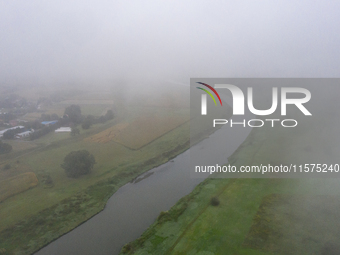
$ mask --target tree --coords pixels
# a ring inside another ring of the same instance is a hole
[[[12,130],[6,130],[8,131],[4,132],[3,137],[3,139],[13,139],[16,133],[14,129],[10,129]]]
[[[51,116],[51,120],[58,120],[59,118],[59,117],[56,113],[52,113]]]
[[[8,152],[12,151],[12,147],[10,144],[6,143],[3,143],[0,139],[0,154],[10,153]]]
[[[67,115],[69,119],[70,120],[75,123],[80,123],[81,121],[81,110],[79,105],[71,105],[65,109],[64,115]]]
[[[72,127],[71,130],[71,134],[70,132],[71,136],[75,136],[80,134],[80,130],[76,127]]]
[[[41,116],[40,120],[43,121],[51,121],[51,116],[48,114],[43,114],[45,113],[41,114]]]
[[[90,120],[87,119],[86,118],[82,124],[82,128],[85,129],[89,129],[91,127],[92,123]]]
[[[105,116],[101,115],[98,119],[98,122],[101,123],[105,123],[106,121],[106,120]]]
[[[95,120],[94,121],[94,116],[93,118],[89,116],[92,116],[90,115],[83,121],[82,126],[82,128],[85,129],[89,129],[91,127]]]
[[[64,159],[64,163],[60,165],[65,171],[68,177],[76,178],[82,175],[88,174],[93,168],[94,164],[96,163],[95,160],[94,156],[91,154],[86,150],[81,150],[77,151],[73,151],[68,154]]]
[[[105,113],[105,118],[106,120],[110,120],[114,118],[114,115],[112,110],[108,110],[106,114]]]
[[[34,129],[36,130],[44,127],[43,123],[42,125],[40,121],[36,120],[33,121],[30,121],[25,123],[24,125],[26,129]]]

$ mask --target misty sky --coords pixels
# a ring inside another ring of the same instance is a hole
[[[107,0],[91,1],[78,1],[0,0],[0,82],[5,84],[22,83],[31,80],[41,83],[97,81],[106,82],[117,79],[163,79],[189,83],[189,77],[339,77],[340,52],[339,1],[182,1],[111,1]]]

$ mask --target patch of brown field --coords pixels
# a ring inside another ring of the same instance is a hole
[[[118,135],[121,131],[129,125],[128,123],[120,123],[118,124],[113,126],[97,134],[87,138],[84,140],[87,141],[99,143],[105,143],[110,141],[114,139],[114,137]]]
[[[30,113],[28,113],[22,117],[20,119],[28,121],[32,121],[40,118],[42,113],[34,112]]]
[[[158,138],[168,132],[189,120],[188,116],[150,116],[146,117],[141,117],[137,119],[130,124],[119,133],[114,139],[114,141],[118,142],[132,149],[138,149]]]
[[[61,107],[58,105],[56,106],[54,107],[56,108],[51,107],[53,108],[48,108],[42,113],[47,114],[56,114],[60,117],[62,117],[64,113],[65,109],[65,107]]]
[[[177,127],[183,124],[189,120],[189,116],[177,116],[179,115],[168,116],[151,115],[147,116],[139,117],[131,123],[121,123],[114,126],[102,132],[90,137],[84,140],[95,142],[103,143],[111,141],[111,140],[119,143],[131,149],[139,149]]]
[[[33,172],[28,172],[10,178],[2,181],[0,181],[0,202],[1,202],[10,197],[16,194],[18,194],[36,186],[38,184],[38,180],[36,176]]]

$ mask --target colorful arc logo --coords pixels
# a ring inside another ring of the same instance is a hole
[[[207,87],[212,91],[213,91],[218,98],[220,102],[221,106],[222,106],[222,102],[220,97],[216,90],[211,86],[207,84],[200,82],[196,82],[199,84],[203,85]],[[202,90],[206,92],[206,93],[210,95],[210,96],[213,100],[214,101],[215,105],[217,105],[216,101],[214,97],[211,93],[211,92],[205,89],[198,87],[197,88]]]
[[[202,94],[201,97],[201,115],[207,115],[207,96],[206,94]],[[197,82],[197,83],[205,86],[210,89],[210,90],[214,92],[214,93],[218,98],[221,105],[222,107],[222,102],[220,97],[219,95],[213,87],[207,84],[201,82]],[[214,97],[210,91],[203,88],[197,87],[199,89],[204,91],[208,94],[210,95],[210,96],[213,100],[215,104],[216,105],[217,105],[216,101]]]

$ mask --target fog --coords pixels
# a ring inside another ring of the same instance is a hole
[[[63,0],[50,2],[34,0],[30,1],[0,1],[0,84],[13,85],[45,85],[80,84],[85,86],[102,84],[106,85],[119,81],[135,84],[144,81],[170,81],[174,83],[189,84],[189,77],[339,77],[338,70],[340,59],[338,47],[340,40],[338,11],[340,3],[335,1],[246,1],[68,1]]]
[[[132,102],[140,108],[139,102],[151,101],[150,105],[156,105],[165,98],[160,96],[158,101],[149,99],[149,93],[156,91],[164,94],[183,86],[187,87],[186,93],[175,91],[188,97],[190,78],[242,78],[289,77],[294,78],[339,77],[340,55],[340,20],[339,15],[340,1],[303,0],[297,1],[290,0],[194,1],[134,1],[110,0],[87,1],[0,0],[0,89],[0,96],[16,92],[13,88],[25,88],[18,94],[26,96],[11,101],[23,99],[34,102],[26,105],[25,114],[31,108],[40,115],[40,99],[64,88],[76,91],[94,90],[104,95],[97,100],[111,100],[119,106]],[[309,213],[305,219],[307,223],[300,228],[306,232],[316,222],[312,237],[322,241],[326,250],[335,245],[336,254],[340,254],[337,242],[339,224],[333,224],[339,216],[340,204],[338,197],[334,206],[331,196],[340,194],[339,181],[335,178],[323,179],[292,180],[292,185],[296,185],[297,192],[310,194],[306,200],[291,200],[292,211]],[[338,163],[340,137],[338,133],[340,123],[337,103],[338,91],[313,86],[315,98],[314,122],[309,130],[311,139],[315,146],[307,146],[295,149],[310,157],[316,154],[319,161],[333,159]],[[181,104],[170,100],[177,95],[170,95],[168,101],[179,108],[186,104],[188,100]],[[117,116],[125,116],[129,109],[119,109]],[[39,94],[26,88],[35,86],[43,92]],[[295,151],[288,146],[284,147],[290,157]],[[328,226],[332,227],[328,238],[325,234]],[[66,104],[59,108],[61,117]],[[75,98],[86,102],[86,95],[82,98]],[[107,111],[106,105],[100,112]],[[286,156],[281,153],[278,157]]]

